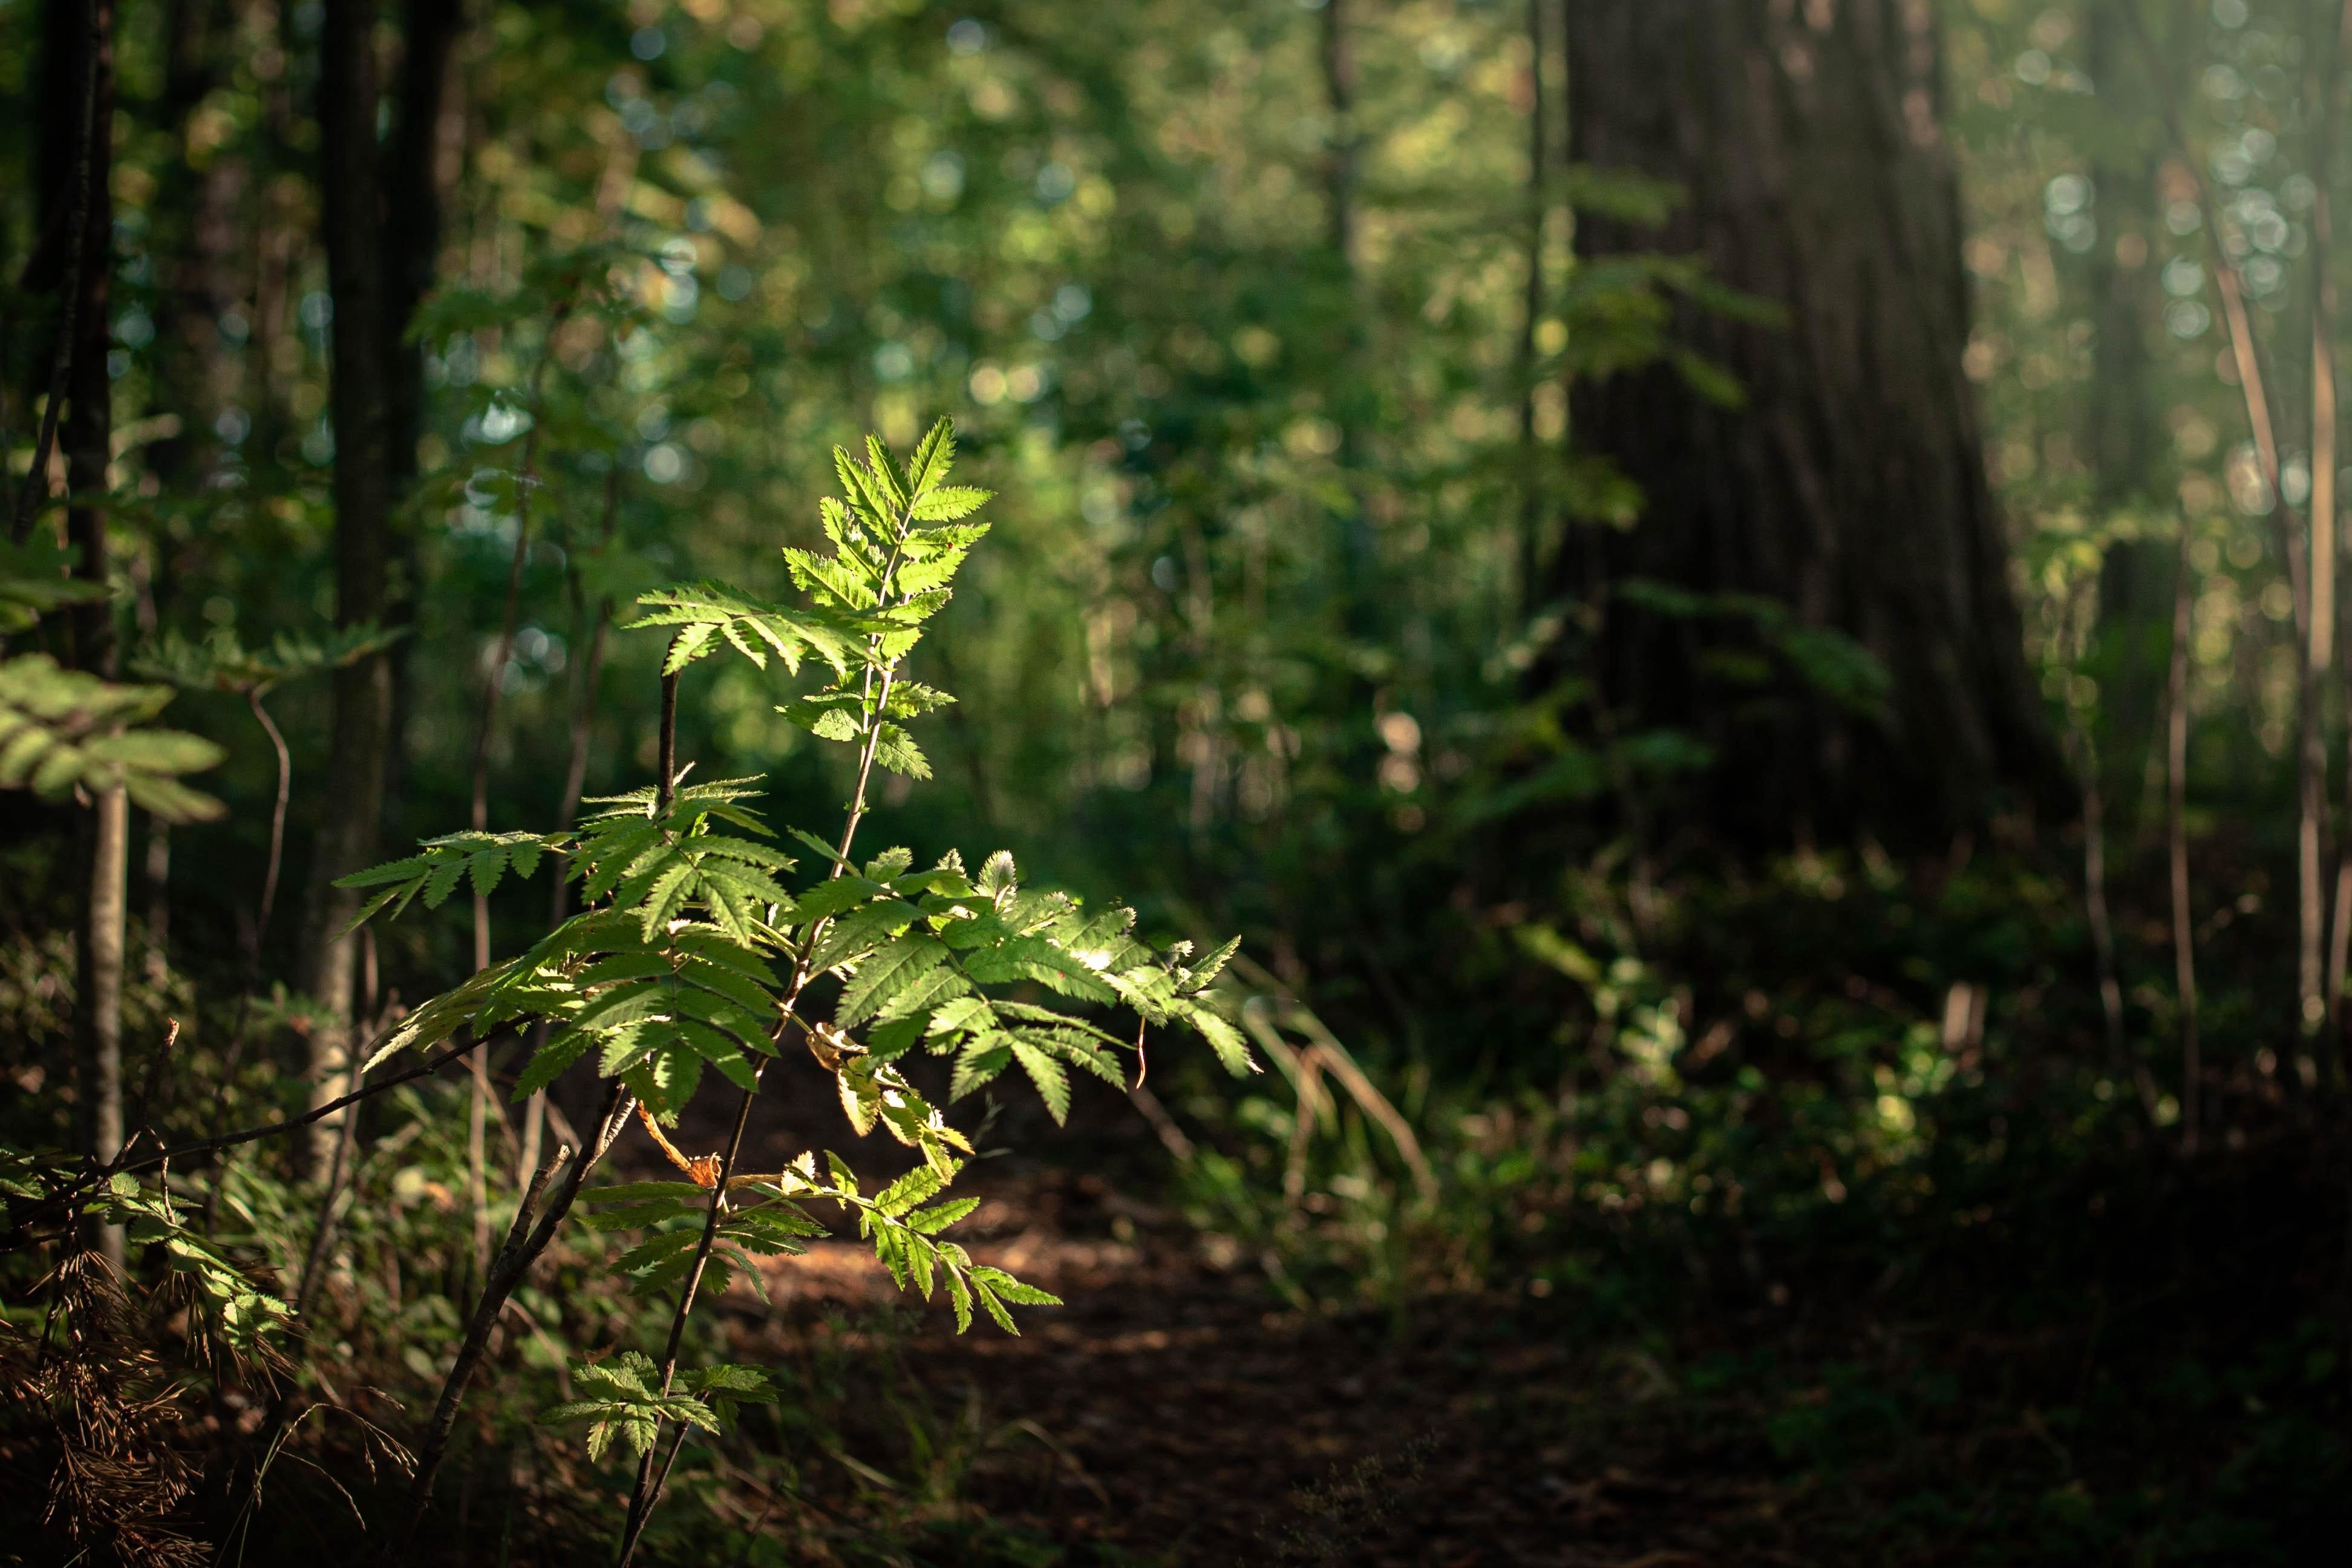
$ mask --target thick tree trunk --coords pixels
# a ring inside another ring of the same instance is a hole
[[[321,38],[319,100],[323,230],[334,307],[330,405],[336,443],[333,479],[337,623],[342,626],[382,620],[388,554],[387,335],[384,325],[373,0],[329,0]],[[324,809],[313,866],[303,970],[305,988],[322,1008],[311,1034],[310,1071],[314,1106],[341,1094],[349,1065],[357,939],[341,933],[358,908],[356,896],[331,886],[334,879],[366,866],[375,858],[391,721],[390,667],[380,654],[337,671]],[[310,1169],[325,1172],[341,1126],[331,1116],[311,1126]]]
[[[1661,232],[1590,215],[1579,226],[1580,253],[1697,252],[1719,280],[1780,307],[1785,325],[1755,325],[1685,302],[1675,309],[1676,339],[1730,370],[1748,394],[1743,408],[1708,401],[1666,367],[1575,388],[1572,427],[1584,448],[1611,456],[1648,497],[1639,526],[1560,554],[1557,591],[1580,595],[1635,578],[1782,601],[1802,626],[1844,632],[1876,657],[1893,683],[1882,714],[1865,717],[1785,675],[1763,699],[1719,653],[1754,649],[1737,616],[1675,617],[1612,603],[1601,653],[1602,693],[1624,722],[1679,725],[1712,744],[1720,758],[1707,814],[1717,829],[1744,839],[1872,830],[1891,840],[1932,841],[2026,801],[2065,812],[2070,793],[2028,672],[1970,392],[1960,367],[1969,328],[1955,181],[1937,122],[1939,61],[1930,7],[1892,0],[1725,5],[1696,0],[1590,0],[1567,8],[1571,147],[1585,163],[1674,181],[1688,198]]]

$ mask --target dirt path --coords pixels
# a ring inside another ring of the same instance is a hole
[[[1623,1410],[1646,1379],[1630,1366],[1589,1387],[1569,1352],[1506,1304],[1468,1297],[1423,1309],[1410,1328],[1283,1311],[1254,1269],[1213,1269],[1188,1227],[1091,1179],[1034,1167],[988,1180],[989,1201],[958,1232],[977,1255],[1065,1298],[1066,1308],[1028,1310],[1017,1340],[982,1326],[958,1339],[942,1305],[922,1314],[903,1352],[942,1418],[986,1450],[970,1470],[966,1494],[993,1519],[1069,1547],[1066,1562],[1607,1564],[1628,1568],[1800,1561],[1775,1549],[1770,1489],[1706,1474],[1707,1455],[1685,1452],[1671,1465],[1651,1442],[1639,1454],[1594,1440],[1588,1406]],[[896,1296],[869,1251],[835,1241],[772,1270],[773,1308],[737,1319],[748,1351],[801,1354],[828,1312],[877,1309]]]

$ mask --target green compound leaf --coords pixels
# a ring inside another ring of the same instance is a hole
[[[47,655],[32,654],[0,661],[0,789],[25,789],[51,799],[121,788],[133,804],[164,820],[179,823],[213,820],[226,813],[221,803],[181,783],[180,775],[212,768],[226,754],[213,742],[180,731],[137,729],[161,710],[173,695],[170,687],[120,685],[80,671],[66,669]]]

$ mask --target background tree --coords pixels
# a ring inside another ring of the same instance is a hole
[[[1578,438],[1643,489],[1641,526],[1558,556],[1556,595],[1606,594],[1631,579],[1664,582],[1706,595],[1760,595],[1790,607],[1800,626],[1846,633],[1883,664],[1891,685],[1868,712],[1776,676],[1747,692],[1756,638],[1729,618],[1612,607],[1600,652],[1601,689],[1647,721],[1690,726],[1724,763],[1712,820],[1746,837],[1864,828],[1919,843],[1980,823],[2004,802],[2063,808],[2057,767],[2027,668],[1973,400],[1960,367],[1969,329],[1954,165],[1939,123],[1942,66],[1931,8],[1862,0],[1832,6],[1714,8],[1628,2],[1572,6],[1567,31],[1570,134],[1579,157],[1599,169],[1668,180],[1684,195],[1662,230],[1593,215],[1579,225],[1579,252],[1596,260],[1639,248],[1702,255],[1711,279],[1774,308],[1769,320],[1691,300],[1677,310],[1674,337],[1716,369],[1664,366],[1580,387],[1573,409]]]
[[[392,500],[390,331],[385,313],[374,5],[369,0],[340,0],[327,8],[320,40],[319,97],[322,228],[331,287],[332,362],[329,399],[333,416],[334,599],[336,626],[345,634],[384,619],[391,562],[389,506]],[[337,669],[333,679],[333,717],[325,804],[314,857],[305,937],[304,989],[321,1008],[311,1034],[310,1071],[314,1106],[345,1092],[358,973],[358,942],[349,928],[358,900],[332,886],[334,879],[363,868],[374,859],[393,735],[390,660],[376,651]],[[312,1164],[322,1171],[331,1154],[333,1124],[321,1121],[312,1136]]]

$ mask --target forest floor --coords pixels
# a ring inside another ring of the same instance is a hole
[[[1800,1563],[2307,1562],[2303,1542],[2342,1536],[2352,1509],[2329,1481],[2343,1446],[2307,1417],[2337,1408],[2336,1361],[2298,1311],[2333,1295],[2341,1251],[2293,1200],[2310,1172],[2256,1155],[2190,1178],[2092,1177],[2068,1192],[2019,1192],[2016,1212],[1982,1220],[1937,1262],[1893,1267],[1865,1237],[1770,1281],[1727,1281],[1691,1256],[1686,1304],[1668,1320],[1596,1330],[1594,1303],[1503,1289],[1420,1297],[1389,1310],[1292,1310],[1255,1260],[1160,1204],[1166,1174],[1140,1125],[1114,1123],[1022,1142],[1027,1153],[982,1161],[958,1186],[985,1201],[956,1232],[976,1256],[1064,1297],[1066,1307],[1024,1309],[1017,1339],[982,1323],[959,1338],[943,1301],[908,1310],[866,1247],[837,1239],[771,1265],[767,1305],[739,1282],[724,1300],[734,1352],[822,1380],[824,1357],[891,1360],[901,1371],[886,1411],[851,1398],[799,1463],[797,1540],[841,1543],[813,1560],[992,1564],[1310,1563],[1666,1568]],[[895,1499],[902,1551],[869,1558],[876,1502]],[[756,1131],[753,1161],[806,1145],[807,1129]]]
[[[835,1478],[811,1476],[802,1496],[812,1504],[841,1485],[921,1493],[925,1478],[905,1473],[908,1436],[954,1478],[955,1503],[933,1510],[934,1546],[915,1561],[1189,1563],[1316,1562],[1430,1565],[1610,1564],[1623,1568],[1801,1561],[1779,1549],[1774,1488],[1686,1443],[1678,1421],[1629,1433],[1621,1417],[1676,1384],[1637,1351],[1580,1355],[1526,1301],[1475,1294],[1419,1302],[1395,1314],[1288,1310],[1256,1262],[1150,1199],[1153,1163],[1109,1145],[1129,1127],[1024,1128],[1047,1136],[1041,1152],[981,1161],[957,1186],[983,1203],[954,1233],[976,1257],[1062,1297],[1065,1307],[1022,1309],[1018,1338],[982,1321],[959,1337],[943,1300],[909,1310],[867,1245],[838,1238],[769,1263],[767,1304],[739,1281],[726,1297],[734,1353],[751,1361],[805,1365],[824,1351],[897,1357],[919,1394],[876,1439],[900,1458],[901,1473],[851,1450],[856,1420],[844,1421]],[[814,1130],[776,1124],[754,1132],[751,1162],[789,1155]],[[843,1539],[870,1525],[844,1517]]]
[[[925,1313],[901,1347],[911,1372],[978,1448],[966,1496],[999,1526],[1070,1548],[1077,1560],[1203,1563],[1305,1561],[1412,1564],[1611,1564],[1622,1568],[1801,1561],[1776,1548],[1778,1500],[1769,1480],[1727,1469],[1662,1431],[1648,1443],[1596,1443],[1598,1417],[1674,1386],[1655,1366],[1630,1361],[1595,1384],[1590,1363],[1511,1310],[1476,1297],[1423,1306],[1409,1323],[1285,1310],[1255,1266],[1218,1268],[1181,1219],[1125,1197],[1099,1179],[1035,1170],[1009,1173],[968,1226],[975,1256],[1063,1296],[1066,1307],[1027,1311],[1019,1339],[979,1329],[956,1339],[942,1310]],[[738,1321],[744,1349],[787,1356],[805,1353],[807,1335],[845,1331],[835,1311],[879,1308],[896,1294],[868,1249],[836,1241],[774,1267],[774,1310]]]

